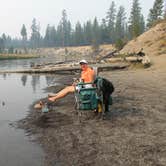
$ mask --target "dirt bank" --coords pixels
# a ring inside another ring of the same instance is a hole
[[[154,166],[158,165],[163,166],[166,164],[166,107],[166,75],[164,71],[160,70],[160,71],[149,69],[148,70],[140,69],[136,70],[105,72],[99,74],[111,80],[115,87],[115,91],[113,94],[113,106],[111,107],[111,111],[107,116],[106,120],[101,120],[94,116],[92,112],[82,116],[83,122],[78,124],[77,116],[74,109],[74,95],[68,95],[65,99],[55,103],[55,111],[42,115],[40,111],[33,111],[32,106],[28,117],[19,122],[19,127],[23,128],[30,133],[35,134],[37,140],[42,146],[46,154],[44,166],[49,166],[106,166],[148,166]],[[62,76],[60,82],[70,83],[73,76]],[[46,90],[50,91],[59,89],[62,87],[56,87],[57,89],[52,88]]]

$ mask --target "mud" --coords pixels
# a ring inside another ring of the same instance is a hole
[[[25,129],[27,133],[36,135],[36,139],[42,146],[45,152],[46,153],[44,166],[116,166],[165,166],[166,164],[166,84],[166,75],[164,71],[138,69],[140,70],[132,70],[108,72],[99,73],[100,75],[105,77],[112,81],[115,87],[115,91],[112,96],[113,98],[113,104],[110,111],[107,115],[105,120],[102,120],[92,112],[83,113],[81,117],[81,123],[79,123],[78,116],[74,108],[74,94],[69,95],[63,100],[56,102],[52,111],[46,114],[43,114],[39,111],[33,110],[33,103],[31,107],[29,115],[18,123],[20,127]],[[62,88],[64,78],[66,84],[70,84],[73,76],[63,76],[60,80],[61,86],[52,87],[45,90],[55,92]]]

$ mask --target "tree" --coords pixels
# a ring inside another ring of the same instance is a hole
[[[37,25],[35,17],[32,22],[31,31],[32,29],[31,38],[30,39],[32,48],[36,48],[40,46],[40,41],[41,37],[40,32],[40,24]]]
[[[83,29],[84,33],[84,41],[85,45],[87,45],[91,44],[92,39],[92,35],[93,29],[91,21],[90,20],[88,21],[84,24],[84,31]]]
[[[21,29],[21,33],[23,45],[25,52],[27,52],[26,46],[27,44],[27,33],[25,25],[23,24],[22,28]]]
[[[0,40],[0,53],[3,53],[5,47],[4,42],[4,41],[1,37]]]
[[[125,10],[123,6],[120,6],[116,17],[116,22],[115,29],[116,35],[116,39],[123,39],[125,35],[125,23],[126,15]]]
[[[166,0],[165,0],[164,5],[164,17],[166,20]]]
[[[140,25],[141,19],[141,8],[139,2],[139,0],[133,0],[133,2],[130,15],[129,22],[129,28],[132,38],[134,38],[141,34],[141,23]]]
[[[108,28],[106,22],[106,20],[104,19],[102,19],[101,28],[100,26],[101,30],[101,39],[102,43],[109,43],[109,33]]]
[[[54,26],[50,26],[49,23],[47,26],[45,35],[44,40],[44,45],[48,47],[52,47],[56,45],[56,30]]]
[[[71,32],[71,23],[68,21],[67,16],[66,10],[63,10],[62,13],[61,26],[62,24],[62,45],[63,47],[69,45],[69,40]]]
[[[110,37],[110,41],[112,44],[115,40],[115,20],[116,14],[115,3],[116,2],[112,1],[111,5],[107,13],[106,20],[107,20],[108,28]]]
[[[27,40],[27,33],[25,25],[23,23],[22,29],[21,27],[21,32],[22,40],[25,41]]]
[[[123,6],[120,6],[116,17],[115,31],[116,37],[116,43],[115,41],[116,46],[118,49],[122,49],[124,45],[125,31],[125,23],[126,15],[125,10]]]
[[[83,45],[83,38],[84,40],[83,35],[83,29],[80,23],[81,22],[77,22],[75,27],[74,38],[74,44],[78,46]]]
[[[145,22],[144,17],[145,16],[141,15],[140,22],[140,33],[143,34],[141,33],[145,32]]]
[[[99,49],[99,45],[101,41],[101,36],[100,29],[97,18],[95,17],[93,24],[93,32],[91,44],[92,44],[92,48],[95,54],[98,53]]]
[[[163,9],[163,0],[155,0],[154,4],[152,9],[149,10],[149,13],[147,21],[147,27],[151,28],[150,27],[154,24],[153,23],[162,17]]]

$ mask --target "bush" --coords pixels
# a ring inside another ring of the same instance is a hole
[[[121,50],[124,46],[126,44],[122,39],[118,39],[117,41],[116,39],[115,47],[119,50]]]

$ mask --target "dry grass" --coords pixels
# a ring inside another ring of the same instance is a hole
[[[0,54],[0,60],[9,59],[21,59],[34,58],[39,57],[37,55],[31,54]]]

